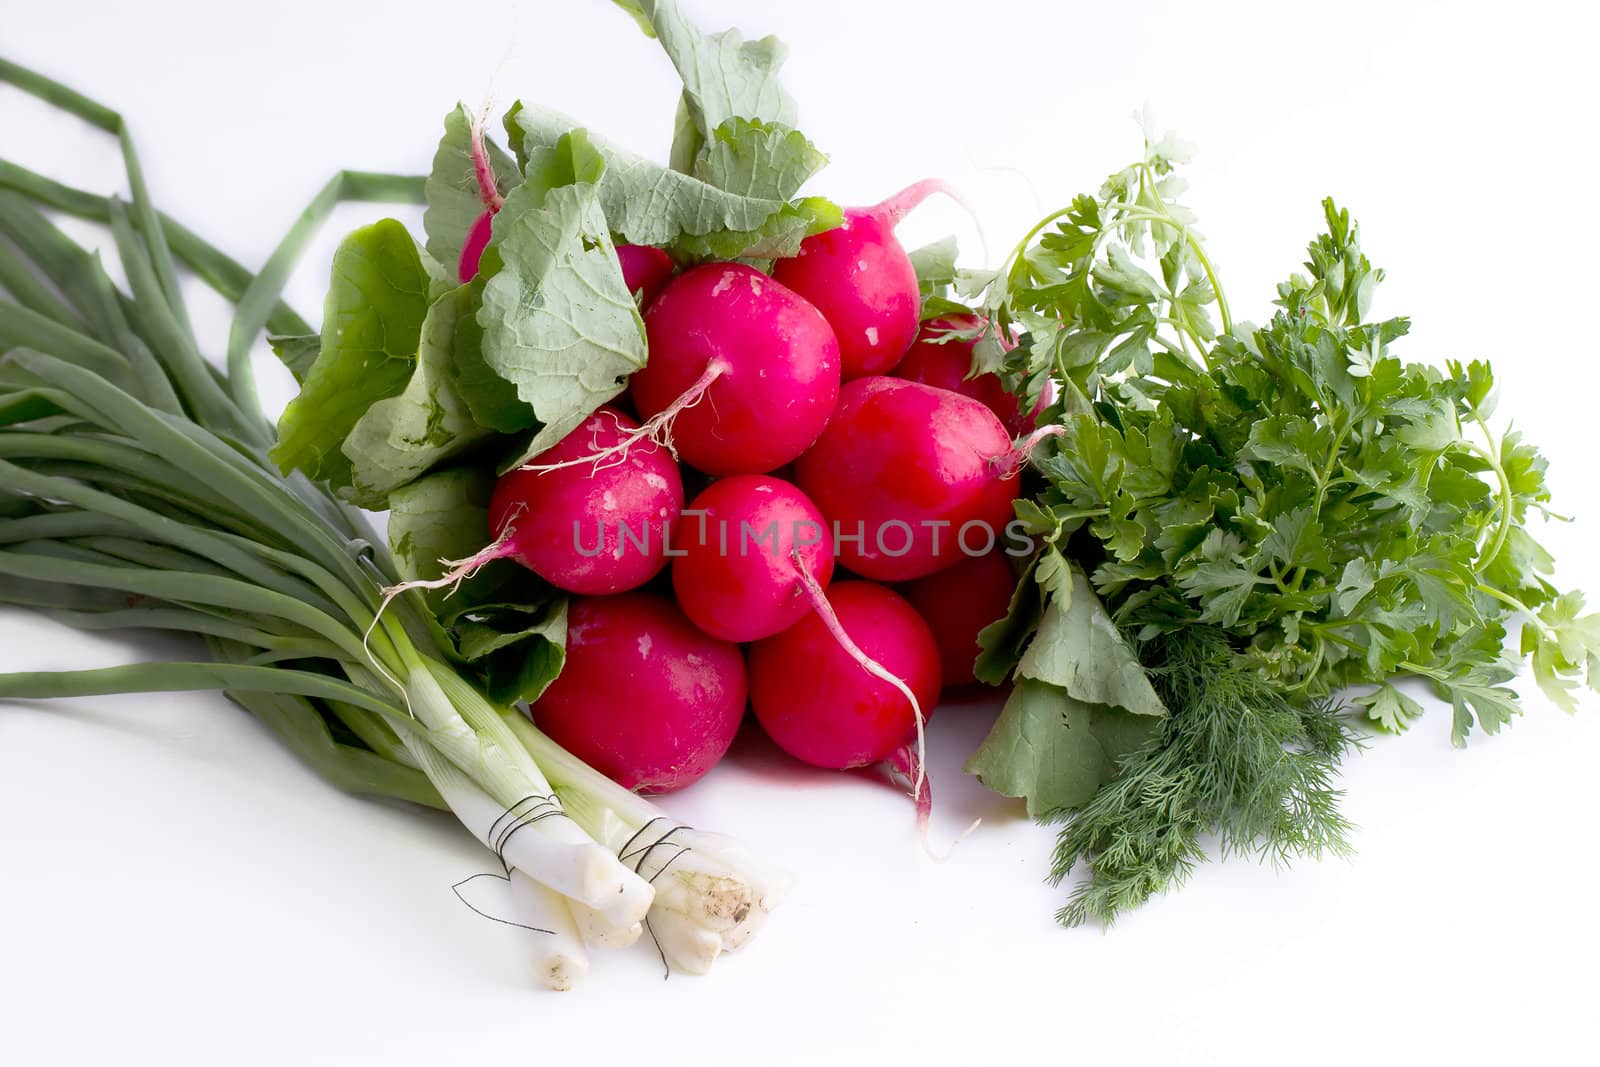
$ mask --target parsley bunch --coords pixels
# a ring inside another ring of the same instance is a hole
[[[1118,744],[1127,731],[1084,729],[1061,745],[1092,746],[1104,772],[1091,799],[1075,804],[1057,854],[1056,878],[1088,859],[1094,876],[1062,914],[1067,921],[1109,917],[1183,875],[1204,831],[1279,856],[1344,847],[1330,771],[1345,746],[1322,728],[1328,708],[1348,701],[1379,729],[1402,730],[1423,708],[1393,683],[1404,675],[1423,679],[1454,708],[1452,737],[1459,746],[1475,727],[1492,735],[1520,711],[1512,633],[1538,684],[1555,704],[1571,711],[1580,685],[1600,688],[1600,615],[1584,614],[1582,595],[1552,585],[1553,560],[1527,529],[1533,516],[1551,517],[1544,459],[1515,431],[1493,427],[1494,379],[1487,363],[1406,364],[1391,349],[1409,328],[1404,317],[1373,321],[1368,313],[1383,273],[1366,259],[1350,214],[1325,200],[1326,231],[1311,243],[1305,269],[1279,286],[1272,319],[1263,327],[1235,322],[1190,213],[1179,205],[1181,147],[1170,140],[1147,144],[1145,158],[1038,224],[996,273],[952,272],[939,300],[970,299],[988,320],[974,370],[994,370],[1027,399],[1056,383],[1054,439],[1034,452],[1038,491],[1017,510],[1042,547],[1008,620],[988,630],[980,669],[993,678],[1015,666],[1030,690],[1030,720],[997,725],[1012,752],[1020,729],[1036,752],[1047,730],[1027,641],[1051,638],[1050,607],[1071,611],[1071,572],[1079,567],[1157,686],[1173,719],[1140,744]],[[1065,795],[1042,778],[1007,774],[990,741],[971,764],[990,783],[1031,800]],[[1320,812],[1315,826],[1266,814]],[[1023,339],[1007,353],[996,339],[1010,333]],[[1089,722],[1077,706],[1054,717]],[[1082,767],[1087,761],[1066,755],[1056,765]]]

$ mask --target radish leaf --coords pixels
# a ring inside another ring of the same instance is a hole
[[[713,34],[702,33],[686,19],[674,0],[615,0],[647,33],[658,40],[679,74],[684,86],[679,113],[689,121],[680,121],[674,138],[673,160],[698,159],[704,146],[711,140],[712,132],[734,117],[794,126],[798,107],[779,82],[778,73],[787,56],[787,48],[772,36],[746,42],[736,29]]]
[[[525,182],[511,192],[495,221],[495,244],[503,264],[485,285],[478,320],[483,329],[482,357],[487,366],[512,385],[543,425],[515,463],[542,452],[578,425],[590,412],[622,390],[625,378],[645,363],[646,345],[643,323],[623,277],[610,237],[611,226],[600,204],[599,185],[607,164],[580,129],[561,136],[553,146],[530,150]]]
[[[423,217],[427,251],[439,262],[453,269],[460,259],[466,235],[485,207],[481,197],[471,156],[471,137],[472,117],[464,106],[459,106],[445,117],[445,132],[439,143],[425,187],[426,208]],[[506,193],[521,180],[514,163],[503,149],[486,139],[486,147],[501,195]]]
[[[295,398],[289,404],[279,422],[279,440],[270,454],[283,472],[299,469],[314,480],[326,481],[343,494],[352,488],[352,465],[339,446],[371,404],[403,390],[416,360],[422,324],[428,308],[431,276],[413,239],[398,220],[386,219],[350,233],[335,254],[319,352]]]
[[[410,380],[399,394],[374,403],[358,420],[341,447],[352,468],[353,500],[366,508],[385,507],[390,492],[424,474],[439,463],[474,446],[488,434],[476,422],[450,377],[457,319],[473,312],[469,289],[463,285],[431,305],[422,324],[418,357]]]
[[[806,235],[837,226],[843,217],[836,206],[817,197],[791,204],[782,195],[798,174],[815,171],[817,153],[807,144],[802,150],[790,141],[789,131],[757,133],[752,125],[740,138],[730,126],[724,146],[708,174],[731,181],[759,170],[773,179],[761,197],[727,190],[691,175],[667,168],[594,138],[591,143],[605,159],[605,172],[599,180],[599,202],[612,231],[629,243],[673,247],[684,256],[730,258],[745,256],[772,258],[793,255]],[[558,112],[518,104],[507,117],[508,128],[519,131],[520,152],[528,159],[539,150],[552,148],[578,125]],[[756,162],[762,157],[783,161],[775,167]]]
[[[828,160],[799,130],[732,117],[716,129],[709,147],[696,169],[696,176],[720,189],[743,196],[784,200],[793,196],[806,181],[825,166]]]
[[[1087,802],[1116,773],[1118,760],[1148,740],[1167,711],[1145,672],[1080,570],[1069,563],[1071,597],[1050,596],[1031,641],[1016,668],[1017,685],[993,728],[965,767],[998,793],[1026,798],[1030,816],[1039,816]],[[986,657],[1003,642],[1026,640],[1025,632],[1006,641],[1005,621],[985,632]],[[1026,601],[1014,604],[1014,614],[1027,616]],[[1022,586],[1039,586],[1025,578]]]
[[[987,787],[1005,795],[1025,798],[1029,816],[1038,817],[1086,803],[1116,772],[1118,760],[1152,738],[1161,720],[1155,717],[1131,715],[1117,708],[1077,700],[1061,687],[1025,677],[1020,679],[985,741],[964,768],[978,777]]]

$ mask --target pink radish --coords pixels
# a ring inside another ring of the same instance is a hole
[[[743,264],[719,263],[694,268],[670,282],[645,313],[649,350],[648,364],[630,378],[630,392],[650,437],[666,442],[689,464],[712,475],[766,472],[789,462],[813,443],[834,408],[839,386],[839,349],[831,328],[817,309],[775,280]]]
[[[875,207],[846,209],[842,225],[805,239],[796,256],[776,262],[772,276],[815,305],[832,326],[840,345],[843,381],[887,373],[901,360],[917,333],[921,298],[914,268],[893,230],[903,217],[935,191],[955,195],[944,183],[932,179],[918,182]]]
[[[1039,415],[1048,404],[1048,396],[1042,396],[1031,412],[1023,414],[1017,397],[1006,389],[997,375],[990,373],[970,377],[976,340],[952,339],[941,341],[940,337],[952,331],[975,330],[982,322],[977,316],[959,315],[931,319],[923,323],[915,341],[895,369],[894,376],[959,393],[981,402],[999,417],[1008,434],[1014,437],[1033,431]],[[1014,347],[1007,339],[1001,339],[1005,349]]]
[[[1001,421],[978,401],[949,391],[895,378],[870,376],[844,385],[834,416],[817,442],[795,465],[797,483],[838,529],[836,549],[841,563],[859,575],[882,581],[909,580],[931,574],[969,554],[987,552],[1002,540],[1017,491],[1019,463]]]
[[[807,615],[783,632],[755,643],[749,651],[750,693],[753,710],[768,735],[790,755],[817,766],[840,770],[886,762],[912,780],[921,820],[925,822],[929,801],[919,756],[922,724],[938,697],[941,685],[939,649],[925,622],[905,599],[883,586],[864,581],[840,581],[827,590],[823,603],[829,610]]]
[[[683,553],[673,562],[672,581],[679,604],[694,623],[708,633],[726,640],[743,642],[767,637],[788,627],[810,611],[812,606],[797,575],[796,553],[819,586],[828,584],[834,565],[833,548],[821,512],[797,487],[776,478],[744,474],[715,481],[692,501],[673,531],[674,554]]]
[[[452,588],[492,560],[512,558],[562,590],[593,595],[622,592],[643,585],[666,567],[669,524],[676,523],[685,497],[677,464],[658,447],[651,444],[630,449],[625,456],[603,466],[575,465],[541,473],[520,468],[503,475],[495,485],[487,512],[494,541],[472,557],[440,561],[447,571],[436,580],[407,582],[384,591],[387,599],[408,588]],[[638,423],[608,405],[595,412],[543,455],[559,463],[573,456],[607,448],[637,431]]]
[[[1018,580],[1006,556],[999,551],[963,559],[954,565],[910,584],[904,594],[928,625],[939,649],[943,682],[947,688],[975,683],[974,666],[979,653],[978,634],[983,628],[1007,615]]]
[[[739,648],[699,632],[669,599],[652,594],[632,593],[618,596],[574,599],[569,607],[565,664],[559,676],[531,707],[534,722],[556,742],[626,788],[654,794],[683,788],[703,776],[728,750],[743,716],[747,694],[745,664]]]
[[[490,528],[507,545],[505,553],[565,591],[589,594],[609,594],[637,588],[665,568],[668,526],[676,521],[685,498],[678,466],[661,448],[648,443],[596,469],[566,468],[544,473],[522,469],[509,472],[498,480],[489,507]],[[608,447],[637,431],[639,424],[611,406],[602,407],[539,458],[555,464]]]
[[[480,197],[486,209],[474,220],[466,236],[458,264],[458,279],[464,284],[471,281],[478,273],[482,254],[491,239],[493,218],[503,205],[503,199],[497,188],[492,164],[488,156],[483,139],[484,125],[489,109],[487,101],[474,121],[471,133],[471,156]]]
[[[615,247],[624,281],[629,291],[636,296],[642,309],[648,307],[673,276],[675,265],[666,252],[653,246],[643,245],[620,244]]]
[[[684,554],[673,564],[673,584],[680,606],[694,623],[713,636],[736,641],[774,640],[810,619],[832,645],[832,652],[858,672],[900,695],[915,743],[894,754],[891,765],[909,780],[922,823],[931,804],[923,769],[923,707],[937,696],[937,650],[913,609],[905,608],[926,639],[935,675],[931,689],[916,687],[923,673],[908,681],[856,644],[840,622],[824,590],[834,569],[831,539],[818,509],[794,486],[769,476],[733,476],[713,483],[686,508],[680,534]]]

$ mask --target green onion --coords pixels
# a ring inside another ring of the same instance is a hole
[[[416,593],[385,603],[382,590],[400,580],[380,538],[326,489],[280,475],[266,455],[275,435],[256,402],[248,356],[263,328],[306,334],[311,327],[278,299],[281,287],[318,226],[343,201],[417,201],[421,178],[344,172],[327,184],[256,276],[154,207],[121,116],[47,78],[0,59],[0,78],[119,137],[132,202],[75,189],[0,159],[0,600],[87,630],[139,628],[188,632],[202,639],[210,660],[0,675],[0,700],[217,689],[251,713],[315,770],[340,788],[449,810],[506,864],[520,924],[529,929],[536,975],[552,988],[567,988],[588,970],[587,948],[627,944],[647,925],[675,968],[701,974],[721,951],[744,943],[780,896],[784,879],[751,862],[722,840],[684,828],[552,744],[517,710],[493,704],[450,664],[452,651]],[[237,306],[222,372],[205,362],[179,293],[179,261]],[[48,209],[106,223],[129,286],[118,291],[93,253],[68,239],[46,215]]]

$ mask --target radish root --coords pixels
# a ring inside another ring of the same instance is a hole
[[[492,164],[488,156],[484,140],[484,130],[492,104],[492,97],[486,97],[473,122],[471,133],[471,156],[480,197],[486,209],[497,213],[503,205],[503,198],[498,190]]]
[[[982,819],[977,817],[953,840],[945,851],[941,853],[933,848],[929,834],[929,823],[932,805],[931,788],[925,787],[916,799],[917,820],[919,841],[925,853],[936,862],[942,863],[947,862],[962,841],[981,825]],[[910,783],[921,771],[921,760],[916,751],[909,745],[904,745],[892,752],[885,762],[891,774],[900,776]]]
[[[462,582],[472,577],[487,564],[511,555],[513,551],[514,523],[509,521],[499,536],[490,544],[471,556],[455,560],[441,558],[438,562],[447,569],[439,578],[428,580],[411,580],[386,587],[383,591],[383,604],[385,608],[396,596],[413,589],[430,590],[449,587],[453,594]]]
[[[672,426],[678,415],[701,402],[712,384],[731,369],[728,363],[719,358],[710,361],[701,375],[689,388],[664,409],[612,445],[590,454],[552,464],[526,464],[518,469],[542,473],[588,465],[598,472],[609,459],[619,463],[625,461],[627,452],[638,443],[648,441],[664,448],[677,460],[677,454],[672,438]]]
[[[1017,440],[1010,451],[993,457],[991,461],[996,470],[1002,471],[1004,477],[1009,477],[1019,472],[1031,457],[1033,452],[1043,441],[1063,435],[1067,430],[1063,425],[1053,424],[1037,429]]]
[[[925,827],[931,807],[931,794],[927,788],[925,768],[925,716],[915,695],[906,682],[866,655],[846,632],[816,578],[805,565],[798,548],[791,554],[801,583],[814,609],[834,639],[855,662],[871,675],[895,687],[909,701],[914,717],[916,730],[915,747],[906,760],[907,773],[912,789],[911,795],[917,806],[919,825]]]

